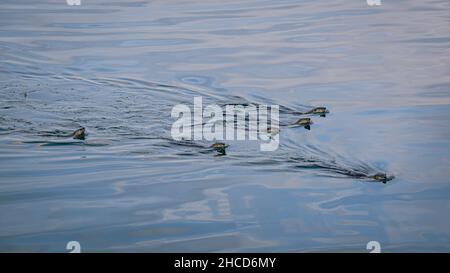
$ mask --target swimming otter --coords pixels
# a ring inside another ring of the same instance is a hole
[[[277,135],[277,133],[278,135],[280,130],[278,128],[274,128],[270,127],[268,129],[267,127],[266,133],[269,134],[271,138]]]
[[[223,143],[215,143],[210,146],[210,148],[211,148],[216,151],[221,155],[226,155],[226,151],[225,149],[230,146]]]
[[[369,176],[368,177],[377,181],[381,182],[385,184],[387,182],[395,178],[393,177],[395,176],[388,176],[384,173],[376,173],[376,174]]]
[[[296,121],[294,125],[303,126],[305,129],[310,130],[310,125],[314,123],[312,122],[311,118],[300,118],[300,119]]]
[[[327,107],[316,107],[309,111],[304,114],[314,114],[322,116],[320,117],[325,117],[328,112],[329,114],[329,111],[325,108]]]
[[[86,131],[84,127],[81,127],[83,128],[78,129],[71,134],[72,135],[69,135],[75,139],[77,139],[84,140],[86,135]]]

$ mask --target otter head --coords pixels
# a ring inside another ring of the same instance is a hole
[[[387,176],[387,174],[383,173],[377,173],[371,177],[373,178],[373,179],[380,182],[385,183],[395,178],[392,176]]]
[[[279,133],[279,129],[270,127],[267,129],[267,133],[271,134],[272,135],[277,135]]]
[[[313,112],[318,114],[323,113],[324,113],[328,112],[326,108],[324,107],[316,107],[318,108],[314,108],[313,111]]]
[[[214,149],[216,151],[221,155],[225,155],[226,154],[226,150],[225,149],[229,146],[224,143],[215,143],[211,145],[210,148]]]
[[[73,138],[76,139],[84,140],[85,138],[85,128],[83,127],[73,132],[72,135]]]
[[[296,123],[297,125],[306,126],[311,125],[312,123],[311,119],[309,118],[300,118]]]
[[[329,111],[325,108],[327,107],[317,107],[313,109],[309,112],[312,114],[315,114],[319,115],[323,117],[325,117],[328,112],[329,114]]]
[[[213,144],[209,147],[216,149],[222,149],[227,147],[228,146],[224,143],[215,143]]]

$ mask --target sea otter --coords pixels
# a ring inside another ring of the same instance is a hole
[[[310,125],[314,123],[312,122],[311,118],[301,118],[295,122],[294,125],[295,126],[303,126],[305,129],[310,130]]]
[[[210,148],[211,148],[216,151],[221,155],[226,155],[226,148],[230,146],[224,143],[215,143],[210,146]]]
[[[375,180],[380,182],[385,183],[389,181],[394,179],[394,176],[388,176],[384,173],[376,173],[376,174],[369,176],[368,177]]]
[[[320,115],[321,117],[325,117],[326,114],[329,113],[329,110],[326,109],[326,107],[316,107],[309,111],[304,114],[311,114]]]
[[[69,135],[75,139],[77,139],[84,140],[86,135],[86,131],[84,127],[81,127],[83,128],[78,129],[71,134],[72,135]]]

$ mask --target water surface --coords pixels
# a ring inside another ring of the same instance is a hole
[[[0,252],[64,252],[67,241],[79,241],[84,252],[160,252],[183,251],[244,252],[275,251],[365,251],[367,241],[380,241],[383,251],[449,251],[450,241],[450,42],[450,3],[446,1],[383,1],[380,7],[369,7],[365,1],[192,1],[130,1],[82,0],[81,6],[68,6],[64,0],[2,0],[0,6]],[[256,143],[231,142],[226,156],[217,156],[207,149],[208,142],[175,142],[170,136],[172,106],[181,103],[192,105],[194,96],[202,96],[205,104],[256,103],[281,105],[281,121],[298,119],[294,112],[325,105],[332,112],[324,118],[315,116],[312,128],[281,128],[280,147],[276,152],[261,152]],[[379,171],[395,174],[396,178],[385,184],[355,177],[354,173],[370,174]],[[89,136],[84,141],[63,137],[81,126],[86,127]]]

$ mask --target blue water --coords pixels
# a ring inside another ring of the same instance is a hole
[[[233,1],[133,1],[81,0],[81,6],[68,6],[64,0],[2,0],[0,4],[0,252],[66,252],[67,241],[79,241],[83,252],[258,252],[262,251],[297,252],[347,251],[366,252],[367,241],[379,241],[383,252],[450,251],[450,2],[429,0],[383,1],[381,6],[371,7],[364,1],[263,1],[259,0]],[[297,119],[295,112],[315,106],[326,106],[331,112],[325,117],[314,116],[312,128],[281,128],[279,150],[262,153],[255,144],[247,141],[230,141],[226,156],[217,156],[206,148],[209,143],[174,142],[170,135],[172,107],[180,103],[192,105],[194,96],[202,96],[205,104],[250,103],[275,104],[287,110],[280,113],[280,121]],[[385,184],[354,176],[354,172],[369,174],[384,172],[395,175],[395,179]],[[89,132],[85,140],[71,139],[67,134],[83,126]]]

